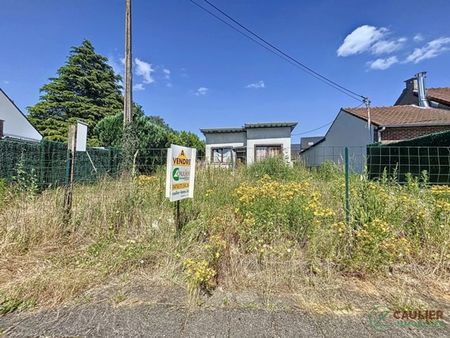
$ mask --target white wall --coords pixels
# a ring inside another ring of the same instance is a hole
[[[207,163],[211,163],[211,149],[219,147],[239,147],[246,146],[246,161],[248,165],[255,161],[255,146],[260,145],[280,145],[283,150],[283,155],[286,161],[287,162],[291,162],[291,127],[278,127],[276,128],[248,128],[246,132],[228,133],[213,133],[205,135],[206,141],[205,151]]]
[[[241,147],[246,145],[246,132],[230,132],[228,133],[206,133],[205,136],[206,140],[205,153],[205,158],[207,163],[211,163],[212,149],[215,148],[228,147],[232,148],[237,147]],[[233,157],[234,155],[233,161],[237,160],[233,151]]]
[[[332,161],[339,164],[343,164],[343,154],[345,146],[349,148],[349,158],[351,168],[355,171],[360,172],[364,169],[366,152],[366,145],[374,143],[374,127],[367,128],[367,122],[341,110],[326,135],[325,140],[302,153],[302,159],[308,167],[318,166],[325,161]]]
[[[283,156],[286,162],[291,163],[291,137],[287,138],[266,138],[247,140],[247,147],[246,152],[247,150],[246,156],[247,164],[255,163],[255,147],[259,145],[281,145],[283,152]]]
[[[283,155],[287,163],[291,162],[291,127],[277,127],[275,128],[251,128],[247,129],[247,164],[254,163],[255,159],[255,146],[260,145],[281,145],[283,150]]]
[[[205,134],[206,144],[216,144],[237,143],[242,143],[242,145],[245,145],[246,139],[246,134],[243,130],[243,132],[239,132],[209,133]]]
[[[0,93],[0,120],[4,120],[4,136],[6,136],[30,140],[40,141],[42,137],[38,132],[31,124],[14,105],[1,90]]]

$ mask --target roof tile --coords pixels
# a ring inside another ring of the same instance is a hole
[[[427,97],[431,100],[447,105],[450,105],[450,87],[447,87],[443,88],[428,88],[427,91]]]
[[[370,107],[371,123],[380,126],[415,126],[450,125],[450,110],[431,108],[426,108],[413,105],[400,105],[396,106],[376,107]],[[368,113],[367,108],[341,108],[345,111],[351,114],[367,121],[368,117]]]

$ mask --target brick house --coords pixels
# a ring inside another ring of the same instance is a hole
[[[450,88],[434,88],[427,91],[425,87],[424,78],[425,73],[418,73],[414,79],[407,80],[405,88],[394,106],[370,107],[370,117],[368,108],[341,108],[337,116],[324,137],[308,148],[301,151],[301,157],[305,164],[311,167],[320,165],[324,161],[342,162],[342,155],[344,147],[348,147],[353,168],[358,171],[363,171],[366,146],[375,142],[387,143],[415,138],[437,132],[450,130]]]

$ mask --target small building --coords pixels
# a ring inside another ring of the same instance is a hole
[[[296,162],[294,161],[298,161],[300,156],[301,144],[297,143],[292,143],[291,146],[291,161]]]
[[[410,139],[442,131],[450,130],[450,112],[441,102],[439,105],[432,103],[426,95],[423,73],[418,73],[416,77],[417,91],[416,104],[409,104],[379,107],[361,108],[341,108],[337,116],[324,137],[309,147],[301,150],[301,160],[309,167],[318,166],[325,161],[331,161],[337,163],[343,163],[343,149],[348,146],[349,152],[350,164],[353,170],[360,172],[364,169],[367,150],[367,145],[377,142],[386,143]],[[397,102],[404,103],[407,97],[404,91]],[[412,82],[407,80],[407,88]],[[415,96],[411,94],[410,98]]]
[[[205,149],[206,155],[206,163],[226,167],[242,164],[251,164],[267,157],[282,156],[288,164],[291,162],[291,135],[292,131],[296,126],[297,122],[272,122],[268,123],[250,123],[238,128],[224,128],[200,129],[206,139],[206,145]]]
[[[40,141],[42,138],[42,136],[29,121],[27,118],[1,88],[0,90],[0,138],[6,137],[26,140],[33,141]]]
[[[312,137],[302,137],[301,140],[300,147],[300,151],[303,151],[317,143],[321,141],[325,137],[323,136],[316,136]]]

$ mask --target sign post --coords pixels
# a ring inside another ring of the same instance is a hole
[[[87,125],[81,122],[77,122],[77,123],[69,127],[68,140],[68,145],[66,165],[66,179],[65,183],[64,206],[64,221],[66,224],[69,220],[71,215],[72,204],[73,186],[75,171],[75,167],[76,151],[87,152],[86,146],[87,142]]]
[[[166,190],[166,197],[172,202],[176,202],[176,230],[179,231],[181,227],[180,220],[180,200],[187,198],[193,198],[194,194],[195,169],[196,155],[196,149],[192,148],[175,145],[171,145],[167,152]]]
[[[68,145],[66,165],[66,179],[65,183],[64,206],[64,223],[68,222],[70,218],[72,203],[73,186],[74,174],[75,161],[77,141],[77,125],[72,125],[69,127],[68,138]]]

